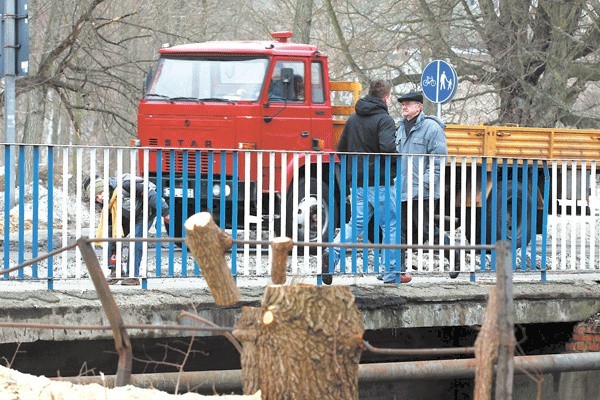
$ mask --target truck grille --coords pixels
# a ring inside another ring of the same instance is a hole
[[[199,161],[200,171],[203,175],[208,173],[208,153],[204,152],[188,151],[187,154],[187,168],[189,174],[194,174],[198,166],[197,161],[197,154],[199,157]],[[183,151],[177,150],[174,153],[175,171],[179,172],[183,171],[183,167],[186,162]],[[163,165],[165,171],[169,171],[171,162],[171,151],[165,155]]]
[[[188,174],[195,174],[199,165],[201,174],[206,174],[209,172],[208,161],[208,152],[200,152],[193,150],[187,150],[187,160],[184,156],[184,151],[180,150],[170,151],[172,150],[165,149],[162,153],[162,169],[164,173],[170,171],[171,165],[173,163],[175,172],[182,172],[187,161],[187,167]],[[199,159],[199,164],[197,164],[197,155]],[[155,153],[157,151],[150,151]],[[216,158],[216,155],[212,156]]]

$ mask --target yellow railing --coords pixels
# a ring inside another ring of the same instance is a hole
[[[600,130],[541,128],[502,126],[464,125],[448,125],[445,129],[449,154],[460,156],[487,156],[512,158],[565,159],[600,160]]]
[[[330,82],[331,92],[352,92],[353,99],[351,105],[336,105],[332,106],[332,112],[334,117],[333,122],[333,127],[334,143],[337,144],[341,135],[347,117],[354,112],[354,107],[360,96],[362,89],[362,85],[360,82],[340,81],[334,81]]]

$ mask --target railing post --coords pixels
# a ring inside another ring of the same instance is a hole
[[[499,339],[499,344],[496,374],[497,375],[495,397],[498,400],[508,400],[512,399],[513,378],[514,369],[513,360],[515,344],[514,331],[513,294],[513,285],[512,280],[513,272],[510,260],[510,245],[508,241],[501,240],[496,242],[495,246],[497,266],[496,270],[497,284],[497,303]]]
[[[82,237],[77,240],[77,244],[80,250],[98,295],[107,318],[112,328],[115,345],[119,358],[115,384],[117,387],[124,386],[130,383],[132,362],[132,350],[131,345],[121,314],[103,274],[98,260],[88,238]]]

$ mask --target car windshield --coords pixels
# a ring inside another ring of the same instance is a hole
[[[257,101],[265,78],[268,62],[267,58],[230,58],[222,57],[218,58],[196,57],[161,57],[155,69],[155,74],[145,98],[149,100],[197,101],[215,101]]]

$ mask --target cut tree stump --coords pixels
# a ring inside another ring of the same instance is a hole
[[[311,285],[267,286],[261,307],[244,307],[233,334],[244,346],[241,360],[244,383],[244,393],[252,393],[261,390],[263,400],[288,399],[318,399],[323,400],[358,399],[358,371],[364,328],[362,319],[349,288],[344,286],[321,287]]]
[[[261,308],[244,306],[242,309],[242,314],[236,325],[233,334],[243,345],[243,350],[241,353],[242,377],[243,381],[243,393],[256,393],[260,388],[260,380],[254,377],[260,377],[259,361],[256,357],[258,353],[257,347],[259,331],[262,319],[262,312]]]
[[[271,246],[273,250],[272,266],[271,271],[271,278],[273,283],[279,285],[285,284],[287,278],[286,273],[288,253],[293,249],[293,243],[292,239],[285,237],[276,237],[271,242]]]
[[[240,295],[230,270],[225,259],[225,252],[231,248],[233,241],[230,235],[221,230],[214,222],[212,215],[208,212],[200,212],[190,217],[185,221],[184,226],[187,232],[186,241],[188,247],[201,268],[204,277],[208,285],[216,304],[220,306],[230,306],[235,304],[240,300]]]

